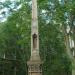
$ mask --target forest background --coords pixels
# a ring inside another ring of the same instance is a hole
[[[75,11],[75,0],[38,0],[38,13],[39,31],[40,49],[40,55],[43,62],[44,60],[43,66],[42,64],[43,71],[43,75],[71,75],[72,69],[72,61],[70,57],[72,54],[74,57],[75,47]],[[31,0],[2,0],[4,1],[0,1],[0,75],[10,75],[8,74],[15,75],[27,75],[27,61],[28,61],[30,57],[30,53],[31,47],[30,49],[31,43],[31,20],[32,22],[31,13]]]

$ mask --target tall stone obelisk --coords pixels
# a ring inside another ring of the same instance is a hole
[[[39,53],[39,39],[38,26],[38,21],[37,8],[37,0],[32,0],[32,18],[31,31],[31,55],[30,59],[27,63],[28,67],[28,75],[42,75],[42,71],[41,64],[42,64]]]

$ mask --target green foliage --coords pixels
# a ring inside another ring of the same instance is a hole
[[[38,18],[39,16],[39,28],[40,50],[40,55],[43,62],[44,60],[43,67],[43,75],[71,75],[71,63],[67,56],[66,51],[64,39],[64,35],[62,29],[63,26],[67,26],[65,23],[66,19],[64,15],[65,12],[69,12],[71,5],[67,4],[63,5],[65,6],[60,5],[58,1],[54,0],[49,1],[45,0],[38,0],[38,5],[39,13]],[[5,55],[6,58],[16,60],[16,64],[13,63],[13,66],[16,66],[17,69],[16,74],[19,75],[23,75],[27,74],[27,61],[29,60],[30,56],[30,50],[31,43],[30,45],[31,25],[31,8],[25,1],[22,5],[21,9],[15,12],[13,12],[11,16],[9,16],[6,22],[0,25],[0,34],[1,32],[0,39],[0,57],[3,57],[5,53],[6,57]],[[40,11],[45,10],[46,13],[43,13]],[[11,74],[9,71],[10,67],[10,65],[7,72]],[[5,69],[7,66],[8,65],[5,65]],[[53,3],[53,5],[51,4],[49,3]],[[59,25],[63,24],[62,25],[62,26]],[[67,7],[68,6],[70,7]],[[47,22],[48,21],[50,22]]]

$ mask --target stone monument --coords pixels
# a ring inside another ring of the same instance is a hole
[[[38,21],[37,8],[37,0],[32,0],[32,18],[31,31],[31,54],[30,59],[27,63],[28,67],[28,75],[42,75],[42,66],[41,68],[42,63],[41,58],[40,60],[39,49],[39,39],[38,26]]]

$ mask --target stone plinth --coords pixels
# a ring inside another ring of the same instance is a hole
[[[27,62],[28,68],[28,75],[42,75],[42,62],[40,61],[33,61],[31,60]]]

